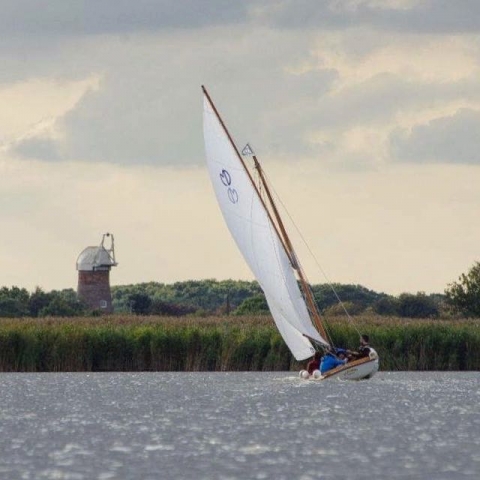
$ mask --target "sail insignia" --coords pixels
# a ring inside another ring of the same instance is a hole
[[[249,143],[247,143],[244,148],[243,148],[241,152],[243,156],[253,156],[254,154],[254,152]]]

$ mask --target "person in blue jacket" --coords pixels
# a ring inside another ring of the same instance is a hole
[[[332,349],[327,352],[322,359],[320,366],[320,371],[322,375],[327,372],[339,366],[344,365],[347,361],[345,357],[346,351],[342,349],[337,349],[336,351]]]

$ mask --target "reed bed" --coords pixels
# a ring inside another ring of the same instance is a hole
[[[74,371],[274,371],[297,370],[304,366],[304,362],[295,362],[269,316],[251,317],[185,317],[181,318],[124,316],[82,318],[0,319],[0,371],[7,372]],[[381,370],[480,370],[480,320],[408,320],[396,318],[362,316],[355,319],[355,326],[333,318],[329,330],[335,345],[352,348],[358,344],[358,331],[370,334],[373,345],[381,355]]]

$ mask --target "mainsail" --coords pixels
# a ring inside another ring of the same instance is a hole
[[[309,338],[321,344],[328,345],[328,341],[324,339],[313,325],[304,299],[299,288],[290,260],[263,201],[238,151],[205,90],[204,91],[204,134],[206,154],[210,177],[223,215],[231,234],[262,289],[278,329],[295,358],[301,360],[311,357],[315,351]]]

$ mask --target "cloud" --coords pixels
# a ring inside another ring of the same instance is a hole
[[[480,130],[480,110],[462,109],[451,116],[441,117],[424,124],[415,126],[411,131],[399,129],[393,132],[390,139],[393,155],[397,160],[407,162],[432,163],[480,164],[480,139],[477,134]]]
[[[309,144],[305,140],[303,130],[298,128],[311,101],[325,93],[336,77],[335,71],[321,68],[304,72],[296,72],[299,53],[308,51],[308,38],[265,30],[250,32],[238,26],[238,37],[230,35],[231,29],[214,29],[199,37],[194,33],[142,36],[126,42],[120,39],[110,38],[98,41],[89,61],[92,66],[103,65],[103,74],[94,71],[100,79],[95,87],[85,90],[80,100],[64,114],[57,116],[54,130],[61,133],[48,144],[55,159],[114,163],[126,165],[141,164],[182,166],[203,163],[203,145],[201,121],[202,105],[200,85],[205,83],[235,133],[252,135],[255,131],[254,143],[261,144],[266,152],[308,150]],[[38,159],[47,159],[47,144],[44,132],[40,132],[35,140],[30,136],[16,144],[15,153]],[[88,60],[84,58],[86,74],[92,75],[88,68]],[[265,48],[256,49],[260,41]],[[42,147],[37,156],[35,146]]]
[[[111,34],[128,34],[133,32],[152,31],[176,28],[199,28],[209,25],[239,23],[246,20],[249,1],[235,2],[220,0],[199,1],[195,0],[134,0],[104,0],[93,2],[87,0],[71,2],[60,0],[3,0],[0,21],[0,30],[5,37],[14,36],[67,36]]]
[[[76,1],[67,3],[63,0],[3,0],[0,21],[0,37],[25,43],[31,38],[77,37],[87,35],[125,35],[144,32],[157,32],[168,29],[196,29],[213,26],[237,25],[246,22],[274,27],[299,29],[312,28],[340,30],[363,26],[396,31],[426,33],[447,33],[478,32],[480,28],[480,4],[475,0],[368,0],[325,0],[319,3],[308,0],[283,0],[272,2],[265,0],[247,0],[243,1],[215,0],[202,1],[194,0],[137,0],[133,2],[129,0]]]
[[[39,136],[35,137],[24,139],[15,144],[11,149],[10,152],[19,157],[24,158],[34,158],[39,160],[54,161],[58,161],[60,157],[55,141],[51,138]]]
[[[447,105],[458,102],[480,102],[480,90],[473,79],[456,82],[428,82],[409,80],[404,79],[400,74],[382,73],[362,81],[333,92],[319,98],[314,108],[309,111],[308,124],[313,129],[331,130],[340,129],[347,130],[354,127],[375,125],[382,126],[388,125],[394,126],[413,113],[419,115],[435,106]]]
[[[11,136],[16,136],[30,129],[45,129],[52,120],[73,108],[88,89],[96,89],[99,79],[93,75],[78,81],[60,81],[52,78],[29,80],[22,82],[15,82],[10,85],[0,87],[0,131],[4,138]]]
[[[93,1],[83,0],[68,2],[61,0],[3,0],[1,4],[0,27],[0,84],[44,76],[72,79],[84,78],[89,72],[84,69],[87,64],[101,72],[103,64],[94,65],[94,60],[99,57],[90,50],[110,37],[121,38],[122,42],[127,42],[133,37],[140,35],[152,35],[176,32],[201,31],[215,26],[238,25],[247,21],[250,1],[233,2],[226,0],[209,0],[205,1],[189,0],[107,0]]]
[[[345,2],[301,3],[299,7],[311,29],[281,28],[279,18],[297,3],[286,2],[249,2],[245,7],[233,7],[226,1],[223,12],[219,2],[178,2],[179,6],[168,9],[170,2],[144,2],[137,5],[121,1],[115,13],[108,13],[112,5],[109,1],[85,4],[84,17],[99,16],[88,29],[78,10],[68,11],[61,2],[51,2],[39,22],[38,30],[27,28],[31,14],[23,3],[7,3],[7,18],[15,9],[20,16],[19,31],[25,28],[25,37],[38,40],[38,48],[16,38],[18,55],[6,54],[0,45],[0,59],[5,66],[0,72],[0,83],[12,84],[38,78],[72,84],[90,78],[96,78],[96,86],[82,89],[80,98],[67,109],[56,109],[52,132],[30,132],[28,128],[9,143],[11,152],[25,159],[186,167],[203,163],[200,84],[205,84],[239,144],[251,142],[261,157],[284,159],[313,158],[325,164],[360,169],[390,161],[390,134],[397,129],[408,129],[463,108],[478,108],[480,103],[478,39],[473,36],[420,35],[370,27],[382,16],[417,15],[421,20],[424,10],[437,8],[431,3],[396,0],[389,2],[352,0]],[[311,5],[317,6],[329,28],[320,30],[316,24]],[[182,8],[203,8],[199,19],[182,18]],[[48,23],[56,18],[60,24],[51,26],[56,42],[49,37]],[[111,22],[110,14],[123,16],[117,27]],[[50,93],[36,91],[49,100]],[[71,31],[63,27],[71,22]]]
[[[391,31],[417,33],[463,33],[480,31],[480,3],[475,0],[460,0],[453,2],[446,0],[393,0],[389,1],[371,0],[354,0],[339,2],[335,0],[329,0],[321,2],[312,2],[308,0],[285,0],[271,4],[265,2],[255,10],[258,20],[277,27],[299,29],[311,28],[332,29],[339,30],[360,27],[367,27]]]
[[[15,153],[25,158],[61,161],[107,162],[125,165],[185,166],[203,163],[200,84],[205,83],[239,144],[251,142],[261,157],[267,156],[291,160],[307,157],[342,168],[367,168],[389,160],[390,136],[394,129],[405,129],[480,102],[477,65],[468,54],[468,42],[451,45],[448,39],[424,44],[419,52],[408,55],[407,47],[384,45],[360,58],[335,49],[338,45],[325,43],[317,46],[314,38],[294,32],[281,32],[263,29],[251,31],[236,26],[237,35],[227,36],[227,30],[212,29],[199,38],[193,33],[141,36],[126,42],[120,39],[108,38],[97,42],[89,60],[83,58],[85,72],[97,79],[95,86],[84,87],[82,97],[69,109],[56,117],[54,132],[61,132],[49,141],[46,132],[30,135],[15,144]],[[438,51],[448,52],[449,58],[457,58],[456,76],[443,76]],[[431,76],[421,69],[429,61]],[[103,73],[88,70],[103,66]],[[398,60],[389,63],[389,54]],[[260,41],[265,48],[257,50]]]

